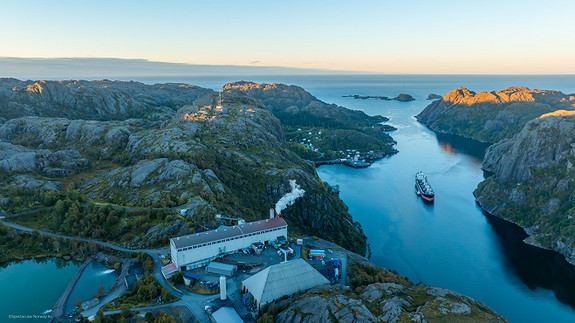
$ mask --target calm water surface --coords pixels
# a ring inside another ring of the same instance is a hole
[[[9,315],[38,315],[49,316],[52,308],[66,287],[80,265],[76,262],[72,262],[57,258],[48,258],[46,259],[30,260],[19,262],[15,262],[8,264],[6,268],[0,268],[0,322],[35,321],[49,321],[49,318],[42,319],[18,320],[9,318]]]
[[[0,268],[0,322],[14,322],[19,320],[10,319],[10,315],[39,315],[47,318],[30,319],[25,321],[49,321],[52,308],[82,263],[68,261],[58,258],[47,258],[35,260],[29,260],[7,264],[5,268]],[[73,303],[78,297],[83,301],[89,300],[96,293],[98,286],[102,285],[106,288],[113,286],[118,275],[116,271],[109,269],[97,262],[92,262],[86,268],[72,292],[67,305],[66,314],[74,308]]]

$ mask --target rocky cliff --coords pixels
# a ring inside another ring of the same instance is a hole
[[[81,227],[92,226],[101,218],[117,236],[98,237],[141,247],[160,242],[171,235],[188,233],[219,225],[213,216],[218,213],[250,220],[266,217],[268,209],[290,189],[289,180],[295,180],[306,192],[303,198],[282,213],[293,233],[312,233],[335,241],[357,252],[365,253],[365,236],[351,218],[344,203],[326,188],[317,175],[313,164],[302,160],[288,149],[281,123],[261,102],[241,92],[224,90],[222,107],[212,104],[218,96],[216,92],[191,86],[170,84],[149,86],[137,82],[87,81],[52,82],[23,82],[9,79],[0,81],[4,89],[0,109],[0,117],[7,119],[0,127],[0,177],[2,181],[1,196],[12,202],[5,204],[5,210],[17,209],[14,203],[21,207],[58,199],[37,190],[52,190],[63,196],[55,211],[44,218],[34,218],[35,223],[68,234],[93,234]],[[164,219],[150,214],[145,208],[178,207],[189,209],[184,217],[168,216]],[[76,205],[64,196],[73,188],[96,205]],[[9,114],[14,104],[27,105],[23,109]],[[127,229],[136,225],[144,233],[139,235]],[[99,211],[101,205],[111,205],[116,209]],[[34,189],[28,193],[13,188]],[[77,119],[86,117],[105,120]],[[17,117],[20,113],[33,116]],[[17,196],[24,194],[30,201]]]
[[[490,213],[522,226],[530,236],[526,241],[531,244],[560,252],[570,263],[575,264],[575,196],[575,170],[572,166],[575,162],[575,112],[563,110],[549,113],[527,123],[519,133],[492,146],[487,151],[483,164],[483,168],[495,174],[480,184],[474,193],[480,206]]]
[[[458,135],[481,141],[495,143],[502,139],[511,137],[520,131],[527,122],[542,115],[559,109],[570,110],[575,110],[575,95],[566,95],[558,91],[542,90],[532,90],[522,87],[511,87],[498,91],[476,93],[465,88],[459,88],[450,92],[442,98],[433,102],[424,109],[416,118],[434,131]]]

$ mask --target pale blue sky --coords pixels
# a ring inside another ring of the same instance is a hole
[[[2,1],[0,7],[0,57],[92,57],[141,58],[155,61],[200,64],[217,64],[281,66],[394,73],[547,73],[575,74],[575,2],[571,1],[363,1],[156,1],[88,1],[46,0]]]

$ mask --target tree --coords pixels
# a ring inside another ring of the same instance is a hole
[[[75,307],[79,307],[81,305],[82,301],[83,300],[79,297],[77,297],[74,301],[74,303],[73,303]]]
[[[97,288],[96,297],[98,298],[102,298],[105,294],[105,287],[101,285]]]
[[[131,316],[131,312],[129,308],[124,308],[121,312],[122,317],[126,319],[130,317]]]

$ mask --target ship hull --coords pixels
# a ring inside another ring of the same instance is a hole
[[[422,174],[420,175],[419,172],[416,176],[415,182],[416,194],[421,197],[424,202],[428,204],[430,204],[434,203],[435,195],[433,191],[427,181],[426,177]],[[422,185],[426,185],[423,188]],[[420,177],[418,178],[419,175]]]

